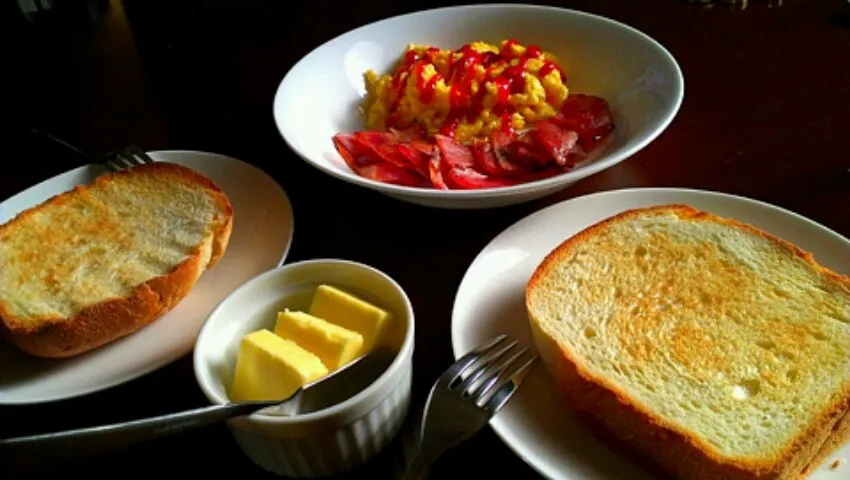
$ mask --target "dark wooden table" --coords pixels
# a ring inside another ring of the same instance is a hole
[[[592,192],[629,187],[672,186],[715,190],[754,197],[792,210],[850,236],[850,28],[841,13],[843,1],[786,0],[780,7],[752,0],[746,9],[706,8],[672,0],[585,0],[546,2],[608,16],[638,28],[664,44],[679,61],[686,79],[686,96],[678,117],[657,140],[633,157],[554,196],[523,205],[487,211],[446,211],[408,205],[325,176],[296,157],[285,145],[272,121],[271,102],[277,85],[290,66],[315,46],[356,26],[398,13],[439,6],[442,2],[410,1],[342,2],[319,0],[289,4],[273,0],[129,0],[105,2],[60,2],[59,15],[39,15],[32,24],[21,21],[15,2],[5,2],[2,23],[2,112],[6,119],[0,138],[0,200],[81,163],[76,158],[25,135],[29,127],[41,128],[93,152],[105,152],[132,142],[149,149],[191,149],[224,153],[258,165],[279,181],[293,202],[297,225],[289,261],[337,256],[370,264],[395,277],[408,291],[417,315],[413,409],[420,408],[433,380],[452,360],[449,331],[455,291],[470,261],[493,236],[525,215],[560,200]],[[207,402],[195,383],[189,355],[164,368],[118,387],[77,399],[27,407],[0,407],[0,431],[4,437],[134,419],[203,405]],[[219,425],[79,464],[46,467],[37,476],[145,475],[238,473],[242,477],[271,476],[253,465],[239,450],[224,426]],[[470,441],[445,456],[433,469],[434,478],[449,478],[470,467],[469,474],[533,478],[535,473],[487,428]],[[346,478],[388,478],[396,449],[392,448]]]

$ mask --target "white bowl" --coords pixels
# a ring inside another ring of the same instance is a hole
[[[310,164],[335,177],[411,203],[444,208],[487,208],[524,202],[553,193],[579,180],[616,164],[642,149],[665,129],[678,111],[684,94],[684,85],[681,71],[671,54],[652,38],[628,26],[606,18],[561,8],[524,5],[474,5],[429,10],[390,18],[361,27],[330,40],[305,56],[286,74],[276,93],[273,112],[277,127],[290,148]],[[363,178],[351,171],[335,150],[331,139],[334,134],[364,129],[363,120],[355,108],[365,94],[363,74],[369,68],[383,73],[390,70],[408,43],[428,44],[446,48],[456,48],[475,39],[496,42],[513,37],[525,44],[536,44],[554,53],[562,60],[571,92],[599,95],[608,101],[614,114],[615,129],[612,141],[597,159],[559,176],[515,186],[481,190],[442,190],[397,186]]]
[[[228,403],[226,392],[231,380],[241,338],[245,334],[261,328],[273,328],[277,312],[284,308],[307,309],[315,286],[321,283],[332,284],[380,305],[391,312],[399,329],[387,337],[389,345],[399,348],[399,354],[384,374],[362,392],[337,405],[312,413],[288,417],[255,414],[227,421],[239,446],[256,464],[273,473],[294,477],[313,477],[337,474],[358,466],[379,452],[398,433],[409,408],[414,340],[414,316],[409,299],[401,287],[388,276],[366,265],[343,260],[321,259],[289,264],[263,273],[244,284],[227,297],[211,314],[200,333],[194,350],[194,370],[199,387],[213,404]]]

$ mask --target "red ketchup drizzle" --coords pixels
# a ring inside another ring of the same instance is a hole
[[[526,69],[529,59],[541,59],[544,53],[540,47],[533,45],[527,46],[523,55],[516,55],[513,50],[514,46],[520,44],[514,39],[508,39],[502,46],[499,53],[489,52],[478,52],[468,43],[454,53],[455,59],[450,63],[447,76],[449,87],[450,112],[439,132],[443,135],[453,137],[460,121],[464,116],[471,122],[484,110],[483,100],[487,91],[484,82],[488,79],[495,84],[497,97],[493,112],[501,118],[501,131],[512,134],[511,115],[507,110],[510,94],[525,92],[526,82]],[[411,74],[416,76],[416,87],[421,101],[426,104],[433,101],[437,82],[445,77],[438,73],[426,80],[421,77],[426,65],[433,63],[435,56],[440,50],[435,47],[430,47],[423,52],[409,51],[404,56],[403,65],[392,79],[392,86],[398,93],[398,98],[390,111],[394,113],[400,103],[407,77]],[[553,71],[559,71],[562,81],[566,81],[566,76],[558,65],[546,60],[538,73],[542,77]],[[479,64],[485,68],[484,78],[478,85],[478,89],[473,95],[472,88],[476,81],[476,68]],[[509,61],[519,58],[517,65],[504,67]],[[395,115],[391,114],[387,124],[394,123]],[[501,70],[501,74],[494,74],[496,70]]]
[[[550,61],[546,61],[539,70],[538,74],[541,78],[544,77],[553,71],[557,71],[559,74],[562,82],[565,83],[566,81],[566,76],[562,69],[555,63]]]
[[[491,66],[491,65],[499,60],[499,55],[495,53],[487,51],[483,54],[483,58],[482,65],[486,68]]]
[[[451,85],[450,92],[450,114],[441,131],[442,135],[453,136],[460,120],[464,115],[470,121],[477,117],[483,109],[483,99],[487,89],[480,83],[478,89],[473,95],[473,86],[476,81],[476,68],[480,65],[486,68],[496,60],[497,56],[491,52],[482,53],[477,51],[468,43],[455,53],[460,55],[451,63],[449,76]]]
[[[396,72],[391,81],[391,87],[399,93],[403,90],[404,82],[409,74],[410,70],[421,58],[420,54],[414,50],[407,51],[403,58],[403,66]]]
[[[423,79],[424,68],[428,65],[424,62],[419,62],[414,72],[416,76],[417,84],[416,84],[420,99],[424,103],[429,103],[433,100],[435,91],[436,83],[443,77],[437,72],[427,80]]]
[[[512,135],[514,131],[511,120],[511,114],[508,112],[503,112],[500,117],[500,131],[507,134]]]
[[[511,86],[511,93],[521,93],[525,91],[525,82],[526,73],[525,71],[529,58],[521,58],[518,64],[507,68],[502,74],[506,78],[507,78]]]
[[[500,55],[501,59],[509,60],[516,57],[513,51],[514,45],[519,45],[518,41],[514,39],[508,39],[501,48]]]
[[[435,56],[435,55],[439,53],[440,49],[435,47],[428,47],[424,53],[425,57],[425,59],[429,62],[433,63]]]
[[[459,117],[450,115],[447,119],[442,126],[440,130],[440,134],[446,136],[453,138],[459,123]]]
[[[528,58],[539,58],[542,56],[543,52],[541,48],[537,46],[531,45],[526,48],[526,51],[524,56]]]
[[[511,80],[507,77],[503,76],[499,76],[493,80],[494,85],[495,83],[497,94],[496,105],[500,107],[506,107],[508,103],[509,96],[511,92]]]
[[[404,65],[409,67],[415,63],[420,60],[420,54],[414,50],[411,50],[405,53],[404,60]]]
[[[421,56],[416,50],[408,50],[403,57],[403,64],[394,75],[391,80],[391,87],[396,93],[396,98],[390,109],[390,114],[387,120],[387,126],[393,128],[397,126],[397,111],[403,97],[403,93],[406,82],[410,74],[411,69],[420,61]]]

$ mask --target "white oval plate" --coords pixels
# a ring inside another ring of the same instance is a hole
[[[170,312],[142,330],[102,347],[79,356],[61,360],[41,359],[23,354],[7,343],[0,341],[0,405],[30,404],[71,398],[105,389],[133,379],[159,368],[191,351],[201,327],[214,307],[236,287],[260,273],[280,265],[288,252],[293,234],[293,215],[289,199],[278,183],[261,170],[237,159],[216,154],[190,151],[148,152],[155,160],[176,163],[192,168],[214,180],[230,199],[234,212],[234,225],[228,248],[218,265],[203,274],[190,294]],[[89,183],[106,169],[98,165],[87,165],[64,173],[32,187],[0,203],[0,225],[18,213],[77,185]]]
[[[626,209],[669,203],[683,203],[752,224],[788,240],[813,253],[819,262],[843,274],[850,274],[850,240],[814,222],[787,210],[747,198],[696,190],[650,188],[611,191],[575,198],[550,206],[519,221],[492,240],[471,264],[460,285],[454,304],[452,323],[452,342],[456,359],[489,338],[501,333],[512,335],[522,344],[533,345],[528,327],[524,298],[526,284],[533,271],[546,255],[564,240],[590,225]],[[541,474],[550,479],[589,480],[649,479],[649,475],[584,430],[556,396],[554,383],[539,364],[528,377],[514,398],[490,423],[498,435],[522,458]],[[850,443],[836,453],[811,475],[810,480],[835,480],[847,478],[847,465],[831,471],[828,467],[836,458],[850,458]]]

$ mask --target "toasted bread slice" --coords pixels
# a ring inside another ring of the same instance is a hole
[[[0,228],[0,328],[8,339],[23,351],[42,357],[69,357],[92,349],[134,332],[149,324],[171,309],[189,293],[204,270],[215,265],[224,253],[229,240],[233,218],[232,207],[227,197],[211,180],[188,168],[168,163],[153,163],[97,178],[92,185],[80,186],[21,213]]]
[[[614,438],[680,479],[788,480],[802,478],[833,450],[847,441],[850,427],[850,280],[819,265],[809,253],[762,230],[683,205],[668,205],[627,211],[583,230],[554,249],[537,268],[527,286],[526,298],[531,330],[542,359],[571,405],[605,436]]]

